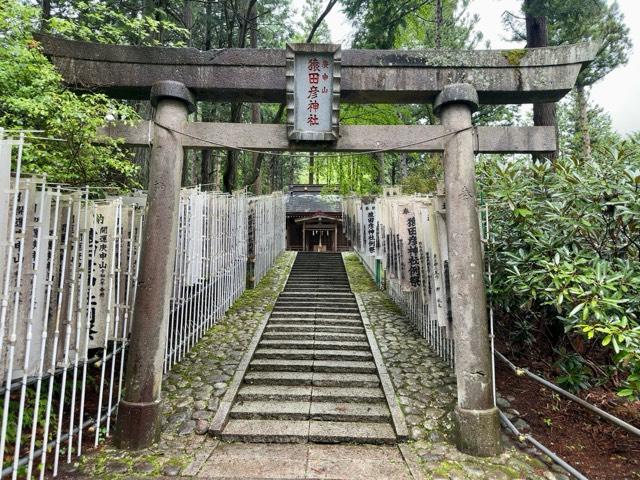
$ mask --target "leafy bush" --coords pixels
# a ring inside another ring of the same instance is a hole
[[[640,327],[638,316],[640,309],[640,147],[636,141],[627,140],[606,151],[596,152],[592,161],[583,164],[577,159],[563,157],[552,163],[527,160],[497,160],[493,157],[485,158],[477,165],[483,193],[490,205],[492,224],[492,241],[489,252],[494,273],[492,293],[495,302],[504,310],[535,323],[558,340],[564,333],[579,334],[609,349],[611,359],[624,381],[620,382],[620,396],[640,396]]]
[[[584,359],[578,354],[574,352],[566,352],[563,348],[555,352],[558,354],[559,358],[554,365],[561,373],[555,380],[557,384],[572,392],[577,392],[578,390],[590,387],[590,370],[585,364]]]
[[[46,174],[50,181],[78,185],[90,185],[129,187],[135,186],[134,179],[136,168],[130,161],[130,154],[118,148],[115,140],[108,138],[97,139],[97,129],[104,124],[107,114],[126,120],[136,116],[133,110],[103,95],[97,94],[78,95],[63,88],[60,76],[49,61],[42,55],[39,45],[32,37],[32,31],[37,23],[38,9],[10,0],[0,8],[0,126],[10,130],[38,130],[30,135],[24,154],[23,167],[24,172]]]

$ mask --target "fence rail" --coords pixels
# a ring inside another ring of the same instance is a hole
[[[47,183],[45,178],[23,176],[21,170],[24,138],[5,138],[0,131],[0,383],[3,397],[0,425],[0,456],[3,460],[2,476],[43,478],[46,473],[57,474],[60,461],[70,461],[88,447],[96,445],[111,433],[116,408],[122,394],[127,341],[133,318],[146,199],[145,193],[94,199],[90,188],[73,188]],[[284,247],[284,214],[282,193],[248,199],[245,192],[229,195],[193,189],[182,190],[164,367],[166,372],[179,361],[245,290],[250,223],[255,233],[255,259],[261,278]],[[257,213],[250,221],[249,210],[252,203]]]

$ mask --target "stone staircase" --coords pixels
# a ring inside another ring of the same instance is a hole
[[[284,290],[280,295],[265,328],[230,410],[227,423],[219,436],[225,440],[256,442],[325,442],[396,443],[396,437],[391,416],[354,295],[351,291],[341,254],[299,253],[297,257]]]

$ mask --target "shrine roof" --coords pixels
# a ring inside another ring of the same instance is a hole
[[[341,202],[343,198],[339,195],[323,195],[311,193],[305,193],[303,194],[290,194],[286,195],[286,210],[287,214],[294,213],[340,213],[342,210]]]

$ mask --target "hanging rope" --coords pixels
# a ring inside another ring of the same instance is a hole
[[[277,156],[293,158],[307,158],[307,155],[298,155],[287,153],[272,152],[238,147],[216,142],[183,132],[159,123],[154,120],[154,124],[168,131],[220,148],[251,153],[266,154]],[[474,126],[470,126],[457,130],[453,131],[424,140],[403,144],[395,145],[390,147],[360,152],[349,152],[348,156],[359,156],[370,155],[378,153],[391,152],[410,147],[427,143],[476,128]],[[330,158],[340,158],[345,154],[331,154],[322,156],[323,159]]]

